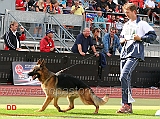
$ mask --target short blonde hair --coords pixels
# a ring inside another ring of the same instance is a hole
[[[18,22],[14,21],[13,20],[10,24],[10,29],[12,25],[13,26],[16,24],[18,24]]]
[[[125,11],[126,10],[128,9],[133,12],[135,10],[137,13],[137,6],[135,4],[131,3],[126,3],[126,5],[125,3],[123,7]]]

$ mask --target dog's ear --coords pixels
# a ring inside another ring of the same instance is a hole
[[[40,58],[37,62],[37,66],[39,64],[41,64],[41,60]]]
[[[43,67],[45,66],[45,60],[43,59],[40,66]]]

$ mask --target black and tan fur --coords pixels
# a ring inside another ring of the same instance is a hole
[[[38,111],[44,111],[51,101],[54,99],[54,105],[60,113],[61,112],[65,112],[74,108],[74,99],[80,97],[80,98],[84,104],[93,105],[97,108],[96,109],[94,113],[98,113],[99,107],[99,105],[103,105],[108,102],[109,97],[110,96],[106,95],[102,98],[97,97],[89,86],[88,86],[80,80],[79,79],[72,76],[72,75],[60,73],[58,75],[48,70],[45,65],[44,61],[38,60],[37,64],[33,69],[33,71],[29,72],[28,76],[32,76],[33,79],[39,78],[38,79],[41,83],[41,87],[43,90],[46,96],[46,98],[42,106]],[[67,109],[63,110],[58,106],[57,102],[60,97],[67,97],[69,102],[69,106]]]

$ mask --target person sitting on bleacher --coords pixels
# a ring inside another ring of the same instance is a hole
[[[152,12],[154,12],[155,8],[155,0],[146,0],[145,4],[144,5],[144,14],[147,14],[149,17],[150,21],[152,21]]]
[[[98,15],[94,17],[93,23],[93,27],[96,28],[100,28],[104,30],[106,30],[106,26],[104,18],[102,15],[102,11],[98,11],[97,14]]]
[[[83,8],[80,4],[79,6],[79,0],[75,0],[74,2],[75,6],[74,4],[71,9],[71,14],[78,15],[83,15],[83,16],[85,20],[85,13]]]
[[[55,31],[50,29],[46,31],[46,36],[45,37],[41,39],[40,44],[40,52],[53,52],[55,47],[54,42],[54,40],[52,39],[54,35]]]

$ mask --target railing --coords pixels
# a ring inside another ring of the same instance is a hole
[[[2,37],[4,33],[4,15],[2,14],[0,14],[0,37]]]
[[[56,35],[55,33],[55,39],[59,41],[61,45],[59,46],[62,47],[60,50],[63,49],[63,50],[65,49],[70,52],[71,51],[68,45],[68,44],[69,43],[64,41],[68,40],[73,43],[74,43],[75,39],[76,38],[72,36],[74,35],[70,33],[63,25],[74,26],[74,28],[81,27],[82,27],[83,20],[83,16],[77,15],[67,14],[69,15],[63,14],[51,14],[40,12],[22,11],[10,10],[6,10],[5,18],[3,23],[4,23],[3,32],[4,34],[7,30],[8,32],[9,26],[11,21],[16,21],[20,24],[18,25],[23,25],[25,29],[27,41],[33,41],[40,40],[45,34],[46,29],[51,28],[58,27],[59,30],[58,31]],[[35,28],[35,23],[42,24],[42,30],[41,37],[33,37],[34,33],[33,32]],[[25,48],[26,46],[28,50],[31,50],[28,43],[26,45],[24,42]],[[36,49],[38,44],[34,44],[34,49]],[[29,28],[27,28],[26,24],[29,24]],[[66,35],[68,39],[65,38]],[[58,51],[56,52],[62,52],[60,51],[56,50]],[[50,26],[52,27],[49,27]],[[80,30],[79,31],[80,33]]]

